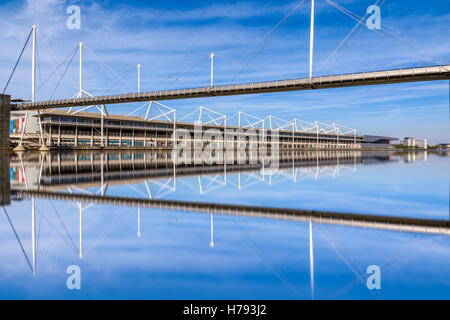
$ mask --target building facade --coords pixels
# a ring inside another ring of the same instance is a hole
[[[101,147],[112,148],[173,148],[174,140],[172,136],[174,129],[178,130],[182,129],[190,133],[194,138],[195,124],[186,122],[175,122],[156,120],[147,120],[141,117],[113,115],[102,118],[100,114],[83,112],[73,113],[63,110],[40,112],[40,116],[45,146],[53,148],[97,148]],[[276,130],[279,138],[279,147],[283,149],[360,149],[363,138],[355,134],[349,135],[341,135],[322,133],[301,132],[289,130]],[[244,137],[239,138],[239,134],[234,135],[235,144],[244,141],[250,144],[250,140],[259,142],[258,137],[253,140],[251,136],[261,132],[256,130],[249,134],[246,128],[220,126],[209,124],[202,126],[202,130],[214,129],[219,131],[228,139],[224,142],[230,143],[228,135],[223,134],[226,130],[244,131]],[[34,115],[34,138],[39,140],[39,126],[38,115]],[[267,144],[271,145],[271,130],[265,128],[264,133]],[[20,135],[16,134],[10,134],[18,139]]]

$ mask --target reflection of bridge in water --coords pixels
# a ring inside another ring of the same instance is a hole
[[[137,233],[140,237],[141,209],[146,208],[210,214],[211,234],[210,246],[214,248],[214,215],[239,216],[290,221],[306,222],[310,224],[310,245],[312,250],[312,224],[323,224],[394,231],[441,235],[450,236],[450,222],[445,220],[421,219],[378,215],[356,214],[310,210],[182,201],[162,199],[167,194],[176,192],[178,185],[183,184],[192,188],[203,194],[228,185],[235,186],[238,190],[257,183],[265,183],[269,185],[288,179],[295,183],[305,178],[318,179],[325,177],[334,177],[357,170],[357,165],[369,165],[386,162],[399,161],[392,153],[374,152],[369,153],[346,151],[311,151],[307,152],[280,152],[279,169],[265,168],[264,162],[253,164],[248,163],[215,165],[187,165],[177,166],[172,160],[169,153],[154,152],[70,153],[38,153],[20,154],[11,160],[11,170],[18,179],[11,181],[12,200],[31,199],[32,237],[33,257],[30,264],[32,271],[36,271],[35,259],[36,251],[36,198],[73,202],[79,210],[79,235],[78,256],[83,258],[83,211],[94,205],[107,205],[131,207],[137,208]],[[114,196],[110,190],[113,185],[126,185],[135,191],[136,197]],[[191,180],[196,180],[199,185],[193,185]],[[406,162],[411,158],[403,156]],[[155,185],[159,190],[154,192]]]
[[[11,166],[15,172],[22,172],[22,181],[12,181],[12,191],[15,199],[35,197],[85,203],[103,204],[207,213],[305,221],[310,219],[314,222],[380,229],[438,234],[448,234],[448,221],[442,221],[360,214],[354,214],[308,210],[235,205],[167,200],[163,200],[164,196],[177,191],[177,185],[187,186],[201,194],[214,191],[227,186],[235,187],[239,190],[252,185],[264,183],[270,185],[287,180],[296,183],[304,179],[319,179],[327,177],[334,177],[357,170],[357,165],[369,165],[386,162],[399,161],[391,153],[377,152],[364,153],[359,151],[308,151],[280,152],[279,168],[265,167],[264,161],[252,163],[247,159],[238,163],[238,158],[231,164],[201,165],[176,165],[169,152],[116,152],[98,153],[94,152],[42,154],[34,153],[19,156],[12,160]],[[110,192],[111,186],[128,185],[136,196],[130,197],[117,196]]]

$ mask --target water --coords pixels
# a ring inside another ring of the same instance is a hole
[[[94,152],[81,153],[23,154],[3,157],[2,163],[10,179],[11,202],[0,215],[0,298],[76,299],[80,298],[193,299],[385,299],[450,298],[450,242],[448,234],[449,208],[449,152],[394,153],[390,152],[307,152],[283,155],[279,171],[255,166],[186,166],[174,167],[169,154],[148,152],[98,154]],[[232,215],[167,209],[169,205],[181,202],[293,209],[307,214],[331,211],[340,214],[355,214],[368,219],[353,226],[341,226],[338,218],[331,223],[311,219],[311,234],[309,219],[253,217],[247,212]],[[394,231],[394,225],[370,227],[368,223],[372,216],[410,218],[447,223],[447,229],[441,232],[421,231]],[[72,265],[80,266],[81,273],[81,290],[68,290],[66,269]],[[367,289],[367,266],[378,265],[381,271],[381,290]],[[112,203],[113,199],[143,200],[154,199],[167,200],[165,208],[150,208],[141,202],[136,205]],[[35,208],[35,259],[33,259],[32,200]],[[73,196],[88,195],[81,204]],[[56,200],[54,194],[67,196],[65,200]],[[111,199],[100,203],[93,200]]]

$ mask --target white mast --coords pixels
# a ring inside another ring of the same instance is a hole
[[[140,93],[140,74],[141,64],[137,64],[138,78],[138,82],[137,84],[138,88],[137,86],[138,90],[137,88],[138,91],[136,92]]]
[[[32,102],[35,102],[35,93],[36,73],[36,25],[33,25],[32,30]]]
[[[215,56],[214,53],[212,53],[210,54],[211,62],[211,87],[213,87],[213,76],[214,64],[214,60]]]
[[[314,0],[312,0],[311,5],[311,17],[310,36],[310,54],[309,73],[309,77],[311,80],[312,76],[313,60],[313,55],[314,37]]]
[[[83,94],[82,83],[82,51],[83,43],[81,42],[79,42],[79,92],[78,97],[81,98]]]
[[[36,77],[35,73],[36,69],[36,25],[33,25],[32,28],[32,77],[31,81],[32,87],[32,94],[31,98],[32,102],[35,102],[35,83]],[[15,150],[22,151],[24,150],[22,143],[27,124],[28,116],[28,109],[25,113],[25,118],[21,134],[21,138],[19,144],[15,149]]]
[[[138,207],[138,225],[137,236],[140,237],[141,237],[141,233],[140,222],[140,207]]]

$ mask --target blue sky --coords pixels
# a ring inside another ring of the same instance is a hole
[[[60,60],[69,55],[80,40],[87,45],[84,56],[84,89],[95,95],[136,91],[136,63],[142,64],[142,89],[147,91],[171,88],[204,86],[209,84],[209,52],[215,52],[215,83],[228,84],[250,60],[235,82],[253,81],[302,77],[307,76],[309,59],[309,0],[263,47],[260,42],[270,30],[301,1],[171,1],[167,3],[159,1],[58,1],[54,0],[26,1],[7,0],[0,3],[0,39],[2,46],[0,53],[0,85],[4,86],[32,24],[39,27],[38,40],[39,66],[37,100],[48,100],[57,85],[61,72],[53,76],[41,87],[42,82],[51,74],[57,64],[53,54]],[[171,101],[165,104],[178,109],[180,116],[202,105],[230,115],[240,110],[262,117],[271,114],[287,119],[297,118],[310,121],[334,122],[357,129],[361,133],[428,138],[431,143],[450,141],[449,114],[449,82],[436,82],[304,92]],[[436,64],[450,61],[450,9],[450,4],[446,0],[427,1],[386,0],[381,8],[382,28],[386,29],[427,52],[423,55],[416,49],[405,52],[378,34],[365,28],[357,29],[335,56],[337,61],[326,59],[357,23],[322,0],[316,0],[316,25],[314,74],[333,74]],[[8,91],[14,98],[29,98],[31,90],[30,79],[30,52],[28,48]],[[64,98],[77,93],[77,57],[75,57],[53,98]],[[66,26],[66,8],[72,4],[80,5],[82,23],[81,30],[69,30]],[[368,6],[377,0],[335,0],[338,4],[360,16],[364,15]],[[126,114],[139,105],[110,106],[110,113]],[[108,73],[121,75],[124,79],[115,84],[95,55],[113,71]],[[439,61],[429,56],[439,57]]]

